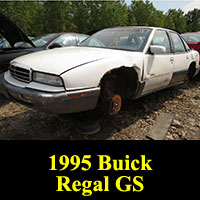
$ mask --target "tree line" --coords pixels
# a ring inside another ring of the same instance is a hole
[[[43,1],[39,0],[37,1],[0,1],[0,12],[4,14],[20,27],[26,34],[33,35],[41,35],[54,32],[72,32],[87,33],[91,31],[98,30],[109,27],[124,26],[154,26],[167,28],[181,32],[179,33],[188,32],[200,31],[200,9],[195,9],[185,14],[181,9],[170,9],[165,14],[163,11],[157,10],[149,0],[142,0],[140,1],[132,0],[129,6],[125,3],[125,0],[105,1],[85,1],[87,0],[79,1]]]

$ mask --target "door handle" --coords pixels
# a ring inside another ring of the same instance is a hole
[[[174,62],[174,58],[172,56],[170,59],[171,64],[172,63]]]

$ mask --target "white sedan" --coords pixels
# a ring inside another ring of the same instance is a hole
[[[48,112],[60,114],[78,112],[92,110],[98,107],[111,115],[115,115],[120,111],[122,103],[122,99],[130,98],[135,99],[158,90],[181,83],[195,76],[199,70],[199,55],[197,51],[191,50],[181,36],[177,33],[168,29],[147,27],[121,27],[105,29],[96,33],[84,41],[77,47],[68,47],[38,52],[16,58],[10,64],[9,70],[2,75],[0,81],[1,92],[7,97],[26,105],[35,108]]]

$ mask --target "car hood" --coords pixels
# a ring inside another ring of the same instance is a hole
[[[18,42],[26,42],[30,44],[34,47],[35,47],[31,40],[29,40],[27,36],[18,28],[16,24],[15,24],[9,19],[4,15],[1,12],[0,15],[0,33],[7,39],[11,46],[13,46]]]
[[[60,48],[33,53],[14,59],[12,62],[13,65],[22,66],[30,68],[36,71],[44,72],[59,75],[71,69],[83,66],[87,64],[111,57],[114,58],[112,57],[118,58],[127,52],[128,51],[116,50],[102,48],[82,47],[67,47],[65,48]]]

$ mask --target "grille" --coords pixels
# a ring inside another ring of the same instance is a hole
[[[22,68],[12,65],[10,65],[9,70],[12,77],[17,80],[28,83],[31,82],[31,77],[30,73],[31,74],[30,70],[29,70]]]

